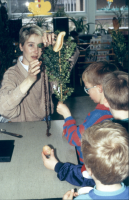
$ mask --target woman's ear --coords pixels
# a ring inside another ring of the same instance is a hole
[[[22,52],[23,50],[23,48],[20,42],[19,47]]]

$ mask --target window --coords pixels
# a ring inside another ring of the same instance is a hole
[[[122,11],[121,10],[122,14],[122,22],[121,26],[125,26],[124,27],[128,26],[128,13],[127,0],[113,0],[113,2],[112,3],[108,3],[107,0],[96,0],[96,20],[95,18],[96,24],[98,24],[102,25],[103,28],[108,29],[108,28],[113,26],[112,19],[117,15],[115,14],[119,12],[119,7]]]
[[[125,0],[113,0],[113,2],[112,3],[108,3],[108,1],[106,0],[97,0],[97,11],[100,10],[106,10],[115,8],[127,6],[127,1]]]
[[[87,0],[44,0],[44,1],[44,2],[49,1],[51,4],[51,8],[50,12],[55,12],[60,8],[64,8],[65,12],[80,12],[85,11],[85,1]],[[12,15],[17,13],[21,14],[19,13],[29,13],[28,8],[26,5],[26,3],[34,2],[35,4],[38,1],[39,3],[43,1],[43,0],[6,0],[8,1],[9,12],[11,12],[8,14]]]

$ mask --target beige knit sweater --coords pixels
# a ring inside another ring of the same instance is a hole
[[[44,85],[44,83],[43,72],[40,73],[41,78],[34,83],[30,89],[26,94],[22,94],[20,90],[19,86],[24,80],[28,75],[28,73],[20,63],[19,60],[15,66],[11,67],[5,72],[2,83],[2,86],[0,90],[0,114],[4,117],[8,118],[9,119],[13,122],[35,121],[39,121],[43,119],[46,115],[45,108]],[[48,100],[47,102],[51,101],[52,110],[53,112],[53,105],[51,99],[51,94],[49,100],[49,94],[47,91],[47,96]],[[47,77],[46,75],[46,80],[48,84],[48,81]]]

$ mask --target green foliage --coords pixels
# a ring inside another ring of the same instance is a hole
[[[65,11],[64,12],[64,8],[59,8],[56,13],[53,14],[53,17],[67,17],[67,15]]]
[[[79,33],[80,32],[85,32],[83,33],[87,32],[88,34],[89,30],[89,24],[91,23],[84,24],[83,20],[84,22],[84,17],[75,18],[73,17],[68,18],[73,22],[75,26],[75,30]]]
[[[128,52],[126,48],[125,39],[123,35],[119,30],[117,31],[113,30],[111,34],[112,34],[112,38],[113,40],[112,44],[114,51],[115,55],[117,56],[118,62],[120,62],[123,67],[123,62],[126,57],[126,56]]]
[[[103,29],[106,33],[106,29],[105,31],[104,27],[106,23],[102,24],[98,19],[97,21],[95,31],[94,30],[93,34],[97,32],[97,31],[101,33],[101,32]]]
[[[122,22],[122,20],[125,16],[125,10],[122,10],[124,9],[119,7],[118,10],[112,12],[115,14],[115,15],[117,19],[120,26],[121,26]]]
[[[65,101],[66,98],[71,95],[71,94],[74,90],[73,88],[67,87],[67,84],[70,83],[70,71],[71,71],[70,67],[70,63],[69,58],[74,54],[76,46],[76,43],[72,42],[70,36],[67,41],[64,43],[62,48],[60,51],[60,64],[59,61],[59,52],[54,52],[53,50],[53,46],[48,46],[48,48],[45,48],[45,50],[43,54],[44,61],[46,68],[46,72],[48,76],[50,82],[55,81],[56,81],[57,85],[57,88],[55,85],[54,92],[59,101]],[[62,88],[62,99],[61,96],[61,86]],[[60,72],[60,68],[61,66],[61,70]]]

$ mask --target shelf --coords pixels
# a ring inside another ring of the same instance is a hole
[[[92,61],[88,62],[76,62],[79,64],[84,64],[95,63],[97,61]],[[108,62],[115,62],[115,60],[108,60]],[[78,68],[79,70],[79,67]],[[81,69],[81,68],[80,67],[80,69]]]
[[[112,55],[116,55],[113,53],[109,54],[103,55],[94,55],[91,57],[101,56],[105,56]],[[85,55],[79,55],[79,57],[85,57]]]
[[[106,42],[104,43],[95,43],[97,44],[91,43],[77,43],[77,45],[82,45],[80,46],[85,45],[89,45],[87,44],[91,45],[104,44],[111,44],[111,42]]]
[[[93,51],[109,51],[114,49],[98,49],[100,50],[94,49],[87,49],[89,50],[86,49],[84,50],[78,50],[81,52],[90,50]]]

